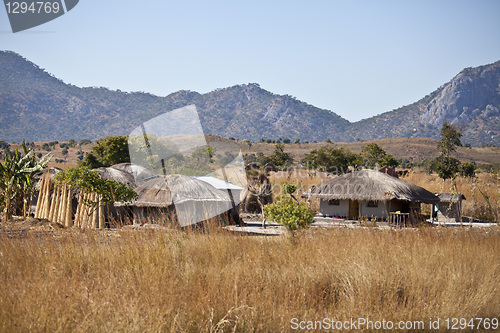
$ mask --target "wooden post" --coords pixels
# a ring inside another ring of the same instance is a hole
[[[35,218],[43,218],[43,213],[45,209],[45,197],[47,194],[46,188],[47,186],[47,178],[45,173],[42,178],[42,180],[40,188],[39,197],[37,203],[37,207],[35,213]]]
[[[41,207],[43,200],[44,191],[45,181],[45,174],[43,174],[41,180],[40,184],[40,188],[38,197],[37,204],[35,211],[34,217],[37,218],[39,217],[39,212],[40,214]]]
[[[54,214],[54,222],[60,223],[60,212],[62,200],[63,192],[62,193],[62,188],[60,185],[57,189],[57,194],[58,192],[56,199],[56,204]]]
[[[65,224],[66,208],[67,195],[66,184],[64,183],[61,189],[61,198],[60,205],[58,211],[58,222],[62,224],[63,225]]]
[[[99,218],[98,216],[99,222],[99,227],[100,229],[104,229],[105,227],[105,218],[104,211],[105,207],[103,205],[102,199],[100,196],[99,201],[99,209],[98,207],[99,214]]]
[[[97,207],[93,210],[92,219],[92,228],[96,228],[95,229],[99,228],[99,224],[98,219],[99,214],[98,207]],[[94,193],[93,197],[93,201],[97,201],[98,205],[99,204],[98,195]]]
[[[51,221],[52,221],[52,213],[55,202],[56,190],[54,187],[51,195],[51,199],[49,204],[46,209],[46,218]]]
[[[52,184],[49,173],[47,171],[46,178],[46,182],[44,200],[41,213],[41,218],[49,219],[49,216],[51,204],[51,198],[52,196],[51,191],[53,187]]]
[[[49,219],[52,222],[56,222],[55,219],[56,214],[55,213],[57,210],[58,197],[59,187],[56,187],[55,185],[53,193]]]
[[[80,198],[77,205],[77,209],[75,214],[74,225],[74,226],[79,227],[80,227],[80,222],[79,217],[81,209],[82,201],[83,190],[80,190]]]
[[[83,202],[82,201],[81,216],[81,227],[83,228],[87,228],[89,216],[88,215],[89,211],[89,207]],[[89,199],[89,195],[88,193],[84,193],[84,200],[88,200]]]
[[[86,205],[85,207],[84,201],[86,198],[87,193],[83,191],[82,191],[80,195],[80,199],[79,206],[80,210],[78,216],[78,225],[81,229],[82,228],[84,227],[85,215]]]
[[[72,209],[72,198],[71,191],[72,193],[71,186],[68,186],[67,202],[66,215],[66,219],[65,223],[66,227],[71,227],[73,226]]]

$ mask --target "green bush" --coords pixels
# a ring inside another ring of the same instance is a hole
[[[285,228],[293,234],[295,230],[307,228],[312,223],[315,212],[304,203],[297,204],[293,199],[288,196],[281,196],[277,201],[264,207],[264,217],[267,219],[283,225]]]

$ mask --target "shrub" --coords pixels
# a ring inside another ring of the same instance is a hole
[[[305,203],[296,204],[290,196],[281,196],[277,201],[264,207],[264,217],[268,219],[283,225],[293,235],[296,230],[307,228],[313,222],[313,218],[315,214],[313,210],[307,207]]]
[[[476,166],[474,163],[470,162],[463,162],[459,167],[459,171],[461,176],[466,177],[475,177],[475,174]]]

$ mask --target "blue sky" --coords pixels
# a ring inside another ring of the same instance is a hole
[[[81,0],[75,8],[62,17],[24,32],[12,34],[5,10],[0,9],[0,49],[15,51],[64,81],[79,86],[100,86],[127,91],[145,91],[161,96],[183,89],[205,93],[218,88],[253,82],[274,93],[291,95],[310,104],[333,111],[352,122],[382,113],[416,101],[448,81],[465,67],[475,67],[500,60],[500,1],[490,0],[460,1],[318,1],[259,1],[181,1]]]

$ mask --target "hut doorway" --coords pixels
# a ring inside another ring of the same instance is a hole
[[[359,218],[359,201],[357,200],[351,200],[350,198],[349,203],[349,219],[356,220]]]

